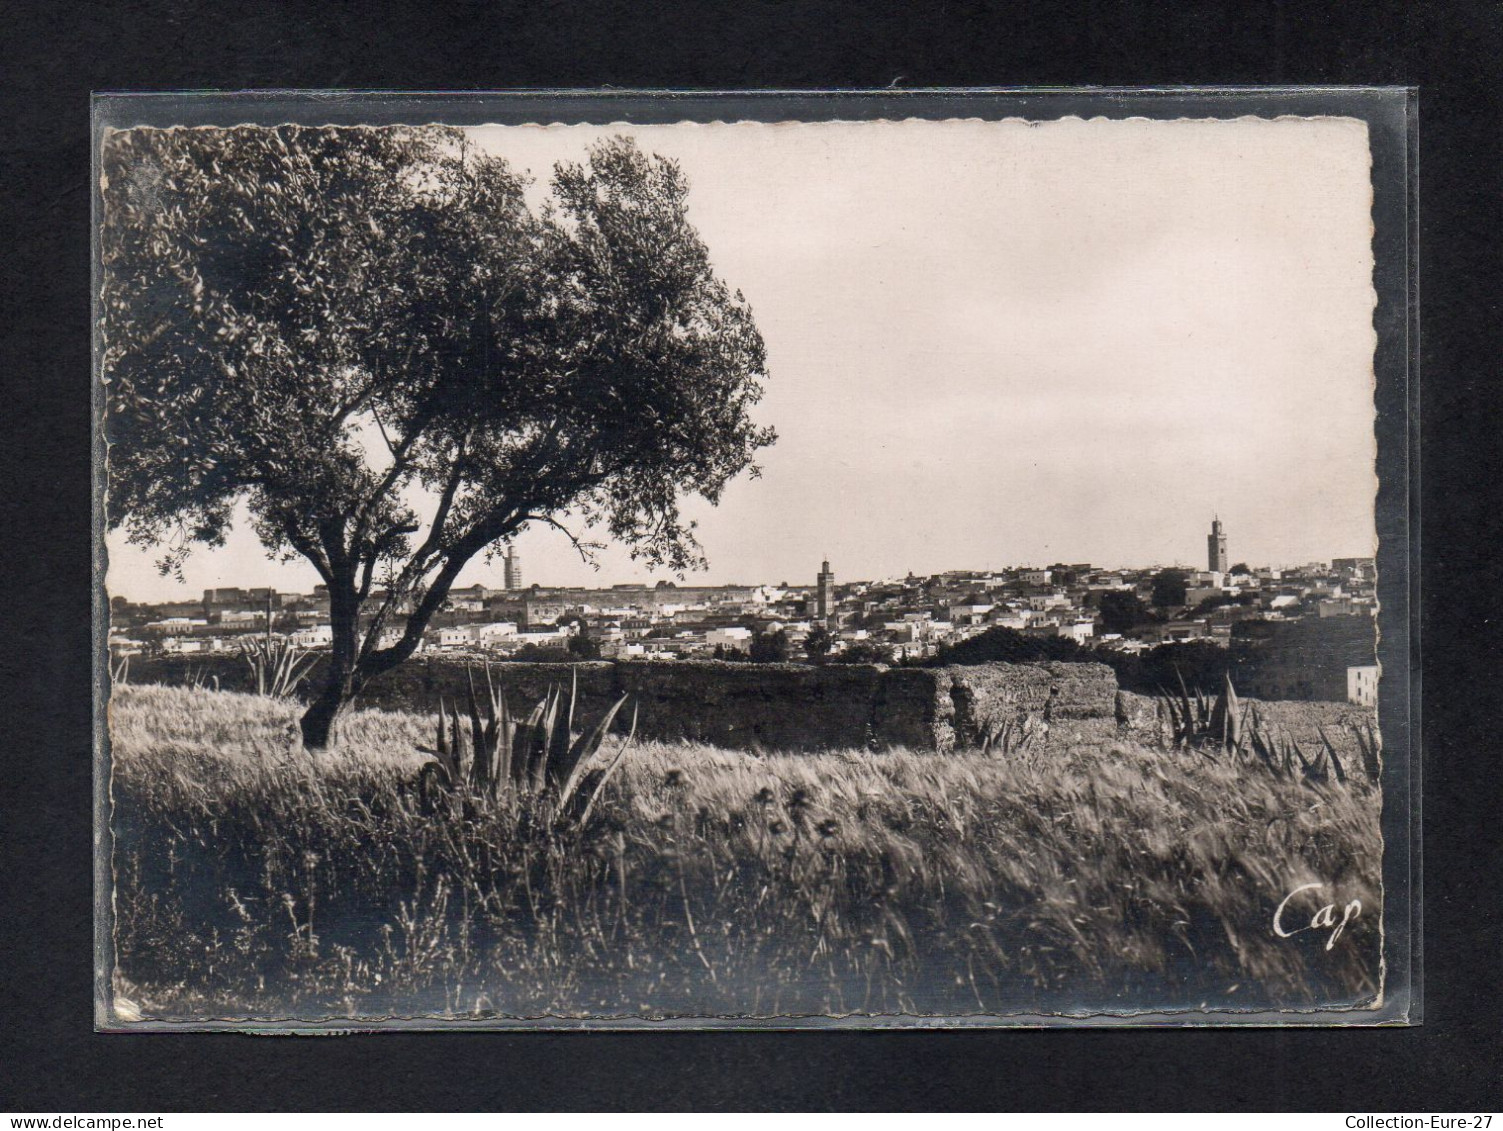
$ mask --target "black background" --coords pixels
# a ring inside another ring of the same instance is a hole
[[[882,3],[397,3],[275,0],[224,6],[142,0],[108,5],[11,3],[0,14],[6,104],[0,122],[0,258],[4,586],[0,669],[3,1033],[0,1037],[0,1107],[18,1111],[630,1109],[1197,1109],[1423,1111],[1499,1108],[1503,1020],[1500,858],[1499,478],[1499,156],[1503,7],[1493,3]],[[1417,1029],[919,1033],[412,1034],[312,1040],[221,1035],[97,1035],[91,1030],[88,97],[90,90],[215,88],[882,87],[898,85],[1373,83],[1420,86],[1420,222],[1424,697],[1425,1025]]]

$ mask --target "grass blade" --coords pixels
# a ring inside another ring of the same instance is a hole
[[[514,728],[504,695],[497,697],[493,691],[490,710],[490,721],[487,734],[493,752],[492,795],[498,795],[503,784],[510,784],[512,775],[513,744]]]
[[[560,807],[573,792],[589,761],[599,749],[616,717],[627,701],[629,695],[623,694],[591,730],[580,736],[567,753],[565,761],[559,772],[565,776],[560,792],[559,802]]]
[[[567,706],[564,704],[561,688],[558,696],[554,723],[549,732],[545,776],[548,783],[557,785],[569,771],[568,761],[572,737],[572,727],[577,697],[577,671],[574,671]]]
[[[487,792],[490,772],[491,749],[486,742],[485,728],[481,718],[472,667],[467,664],[466,671],[468,690],[468,711],[471,725],[472,751],[470,779],[472,788],[480,793]]]
[[[1326,751],[1338,782],[1344,784],[1348,780],[1334,745],[1322,726],[1317,723],[1317,729]]]
[[[638,715],[637,707],[634,705],[631,725],[628,734],[613,758],[605,768],[595,785],[588,800],[581,813],[578,824],[581,829],[586,825],[595,806],[612,776],[621,763],[627,750],[633,743],[637,727]]]

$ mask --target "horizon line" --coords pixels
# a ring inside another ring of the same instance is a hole
[[[934,578],[952,574],[991,574],[1026,570],[1081,567],[1108,572],[1140,572],[1171,569],[1185,570],[1194,573],[1211,573],[1216,571],[1182,562],[1155,562],[1142,565],[1113,565],[1059,560],[1048,564],[1016,564],[997,567],[959,567],[928,573],[911,571],[851,578],[838,584],[871,584],[909,578]],[[756,581],[709,582],[686,579],[659,578],[654,580],[601,581],[594,584],[551,584],[539,581],[531,582],[518,589],[506,590],[504,585],[491,586],[482,581],[451,587],[455,591],[463,591],[476,585],[519,593],[535,589],[601,591],[617,588],[655,589],[666,584],[675,588],[697,589],[766,587],[796,589],[817,587],[818,582]],[[1273,565],[1242,562],[1253,572],[1264,569],[1283,571],[1317,565],[1330,566],[1333,561],[1348,558],[1375,561],[1375,554],[1360,555],[1337,555],[1295,563]],[[247,585],[200,586],[186,591],[180,600],[201,600],[202,592],[220,589],[233,590],[269,589],[276,593],[297,594],[304,590],[281,590],[272,585]],[[133,604],[174,603],[174,598],[136,600],[116,590],[108,594],[110,598],[124,597]],[[107,570],[102,582],[108,591]]]

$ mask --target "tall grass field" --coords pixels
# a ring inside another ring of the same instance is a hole
[[[1363,775],[1319,782],[1227,756],[1122,743],[1105,754],[1040,744],[1022,754],[859,751],[779,756],[647,742],[630,746],[586,823],[555,824],[491,797],[426,793],[415,786],[435,729],[432,716],[365,710],[349,715],[338,751],[311,757],[297,743],[296,702],[199,688],[119,686],[109,701],[116,1013],[123,1018],[238,1019],[919,1016],[1325,1008],[1371,1004],[1380,991],[1380,792]],[[1362,905],[1340,933],[1308,926],[1322,902]],[[1319,883],[1287,906],[1280,936],[1274,912],[1294,888]]]

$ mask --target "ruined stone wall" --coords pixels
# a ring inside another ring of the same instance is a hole
[[[880,665],[753,664],[711,661],[629,661],[562,664],[507,662],[490,664],[489,679],[506,693],[513,712],[526,712],[553,687],[578,686],[577,717],[595,720],[624,694],[631,695],[638,711],[638,735],[651,739],[692,741],[739,749],[804,750],[901,747],[945,752],[978,743],[990,729],[1029,718],[1048,721],[1054,739],[1083,741],[1103,728],[1115,729],[1115,677],[1105,665],[1064,663],[994,664],[937,668],[890,668]],[[423,712],[434,710],[440,700],[464,703],[471,672],[483,697],[486,681],[484,665],[443,658],[417,658],[367,685],[360,705]],[[213,672],[223,690],[251,690],[245,661],[224,656],[140,662],[131,673],[137,682],[189,683],[195,673]],[[319,662],[302,690],[317,684],[323,662]],[[617,726],[629,724],[626,711]]]
[[[506,693],[513,712],[527,711],[553,687],[568,688],[577,680],[579,719],[596,720],[624,694],[631,694],[638,710],[638,733],[642,738],[702,742],[729,748],[789,751],[896,747],[944,752],[975,745],[1008,724],[1029,724],[1052,745],[1104,749],[1123,739],[1154,745],[1169,738],[1156,698],[1118,690],[1112,669],[1100,664],[1051,662],[915,668],[856,665],[751,664],[710,661],[629,661],[568,664],[492,663],[489,678]],[[419,657],[372,683],[361,696],[361,705],[427,712],[440,700],[464,702],[469,677],[464,661]],[[1268,721],[1314,753],[1323,726],[1344,757],[1358,755],[1353,729],[1374,718],[1371,709],[1332,702],[1250,702]],[[247,690],[247,666],[238,658],[182,658],[137,663],[130,674],[133,682],[188,682],[194,673],[215,672],[225,690]],[[482,665],[472,667],[481,694],[486,682]],[[617,723],[625,728],[629,711]]]
[[[1360,764],[1361,751],[1357,732],[1366,733],[1369,726],[1376,727],[1377,717],[1374,708],[1344,703],[1320,701],[1268,701],[1246,698],[1241,700],[1249,721],[1258,720],[1276,736],[1292,738],[1311,758],[1322,748],[1322,731],[1336,749],[1348,769]],[[1123,737],[1145,745],[1157,745],[1171,741],[1172,730],[1164,708],[1157,697],[1122,691],[1116,695],[1118,723]]]
[[[859,665],[758,665],[716,662],[634,662],[613,664],[561,665],[507,663],[491,667],[492,677],[515,698],[537,699],[550,684],[567,684],[573,669],[580,669],[581,711],[592,716],[625,692],[638,706],[638,735],[648,738],[702,742],[732,748],[782,750],[901,747],[943,751],[976,744],[989,729],[1032,716],[1060,735],[1115,727],[1115,677],[1105,665],[1049,663],[976,665],[926,669]]]
[[[938,749],[977,744],[987,732],[1009,722],[1021,723],[1029,718],[1048,723],[1052,734],[1100,730],[1096,724],[1115,723],[1116,677],[1107,665],[1088,663],[1040,662],[1036,663],[953,666],[935,670],[940,692],[948,697],[951,709],[935,732]]]
[[[864,747],[872,743],[873,720],[885,714],[878,707],[885,668],[863,665],[750,664],[713,661],[635,661],[562,664],[507,662],[490,666],[490,680],[506,693],[513,711],[527,710],[553,687],[569,688],[577,678],[579,717],[594,720],[625,694],[636,708],[639,738],[698,742],[738,749],[805,750]],[[447,698],[464,694],[467,683],[464,664],[452,661],[417,664],[399,687],[373,685],[364,700],[374,705],[427,709],[442,694]],[[922,697],[908,696],[897,699],[903,712],[934,713]],[[925,730],[904,720],[892,730],[910,737],[922,748]],[[621,730],[630,724],[629,709],[616,723]],[[476,684],[483,688],[485,680],[477,664]]]
[[[639,734],[671,740],[682,739],[726,747],[795,750],[865,747],[871,743],[878,693],[884,670],[871,665],[832,665],[821,667],[797,664],[761,665],[707,662],[630,662],[617,665],[618,685],[639,704]]]
[[[552,687],[562,686],[566,691],[577,681],[577,713],[584,718],[597,719],[620,697],[614,663],[606,662],[544,664],[491,663],[488,674],[496,689],[505,691],[512,712],[525,712],[544,697]],[[471,673],[483,704],[486,691],[486,669],[483,663],[466,664],[452,659],[413,659],[399,668],[375,680],[361,693],[360,704],[394,709],[424,711],[433,709],[441,695],[446,702],[466,703]]]

